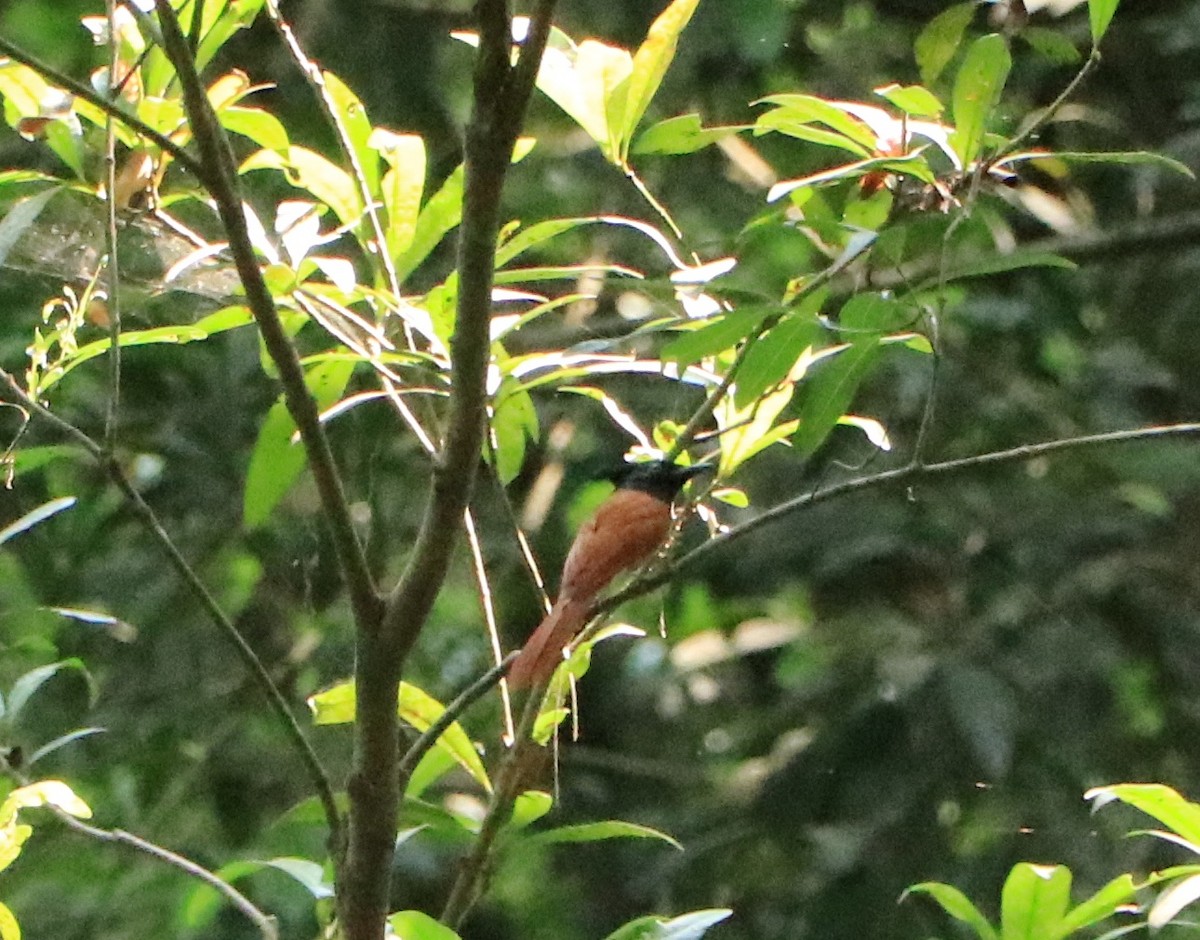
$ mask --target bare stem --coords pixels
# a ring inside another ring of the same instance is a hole
[[[593,615],[613,610],[626,601],[645,594],[668,582],[681,570],[726,547],[732,542],[813,504],[856,492],[912,482],[925,478],[963,474],[983,467],[1019,462],[1071,450],[1172,437],[1200,436],[1200,423],[1179,423],[1060,439],[934,463],[910,462],[904,466],[839,482],[785,501],[749,520],[729,529],[680,557],[670,564],[605,599],[594,608]]]
[[[108,328],[110,341],[108,354],[109,368],[109,396],[105,414],[104,443],[110,454],[115,443],[120,410],[121,372],[121,358],[120,335],[121,331],[120,280],[117,239],[116,170],[116,139],[114,115],[110,111],[106,115],[105,138],[106,200],[107,216],[106,237],[107,263],[106,267]],[[109,37],[108,87],[115,88],[119,61],[119,42],[115,25],[115,0],[105,0]]]

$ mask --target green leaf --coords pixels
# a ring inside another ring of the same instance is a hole
[[[522,829],[527,827],[537,820],[545,816],[553,808],[554,798],[549,792],[535,790],[528,790],[518,795],[514,802],[510,823],[515,829]]]
[[[1001,906],[1001,940],[1042,940],[1057,934],[1070,905],[1071,871],[1065,866],[1018,863],[1012,869],[1002,889]]]
[[[314,715],[314,723],[320,725],[348,723],[355,720],[355,686],[353,681],[345,681],[308,697],[308,704]],[[441,703],[411,683],[401,682],[399,690],[398,711],[400,718],[419,732],[424,732],[444,715],[445,709]],[[491,792],[491,784],[478,753],[461,725],[454,721],[441,736],[435,746],[445,751],[477,781],[486,791]]]
[[[1040,55],[1054,64],[1064,66],[1077,64],[1083,59],[1079,51],[1071,41],[1058,30],[1041,27],[1025,26],[1017,35]]]
[[[13,205],[0,222],[0,265],[3,265],[8,255],[17,242],[30,228],[50,200],[59,192],[61,187],[54,186],[22,199]]]
[[[263,6],[264,0],[229,0],[229,3],[210,3],[205,7],[204,24],[201,41],[197,50],[196,61],[196,68],[202,71],[224,43],[239,30],[250,26]]]
[[[362,172],[366,190],[373,196],[379,195],[379,161],[377,151],[369,145],[373,130],[365,108],[355,93],[334,73],[323,69],[322,76],[332,109],[343,128]]]
[[[898,84],[892,84],[875,89],[875,94],[879,95],[908,115],[920,117],[935,117],[944,111],[944,104],[931,92],[921,85],[902,86]]]
[[[794,385],[788,381],[775,391],[755,401],[745,409],[738,409],[728,395],[714,413],[723,432],[720,438],[721,453],[718,476],[726,479],[744,462],[770,445],[784,439],[796,429],[798,423],[792,420],[776,426],[776,419],[793,398]]]
[[[1078,267],[1075,263],[1060,256],[1045,252],[1017,250],[1009,254],[992,256],[978,260],[950,266],[948,270],[936,276],[928,278],[913,289],[913,293],[919,293],[953,281],[967,278],[986,276],[1034,267],[1048,267],[1072,270]]]
[[[121,332],[118,345],[122,348],[159,344],[178,345],[204,340],[216,334],[252,323],[253,319],[248,308],[238,304],[215,312],[192,324],[179,324],[138,331]],[[106,353],[111,346],[111,337],[106,336],[80,347],[70,359],[59,367],[45,372],[39,384],[39,389],[43,393],[56,384],[67,374],[82,364]]]
[[[755,306],[738,308],[704,324],[701,328],[680,333],[662,348],[661,359],[677,362],[682,365],[689,365],[728,350],[754,332],[766,317],[781,313],[779,306]]]
[[[637,137],[631,148],[632,153],[638,155],[680,155],[695,152],[730,136],[752,129],[754,125],[726,125],[704,128],[700,116],[694,112],[661,121],[652,125]]]
[[[451,754],[443,748],[433,747],[426,752],[411,773],[404,795],[406,799],[419,799],[430,786],[458,765]]]
[[[398,940],[460,940],[459,934],[421,911],[409,910],[391,914],[388,918],[388,922]]]
[[[876,134],[862,120],[835,104],[818,97],[802,94],[778,94],[766,97],[755,103],[766,103],[776,105],[777,111],[767,112],[759,118],[756,127],[764,122],[777,121],[788,124],[823,124],[846,139],[846,149],[852,149],[856,146],[861,154],[865,156],[874,152],[876,147]]]
[[[698,940],[713,926],[729,918],[733,912],[727,909],[710,909],[692,912],[670,919],[654,916],[642,917],[626,924],[608,936],[605,940]]]
[[[921,32],[915,42],[914,50],[923,83],[928,86],[935,82],[952,59],[961,42],[966,29],[973,19],[976,6],[972,1],[948,7],[935,17]]]
[[[1097,809],[1113,801],[1121,801],[1154,818],[1174,832],[1193,844],[1200,845],[1200,805],[1188,801],[1176,791],[1167,786],[1156,784],[1121,784],[1091,789],[1085,795],[1085,799],[1093,801]]]
[[[78,672],[85,682],[89,691],[89,701],[94,701],[96,692],[94,681],[83,662],[75,657],[32,669],[20,676],[14,683],[7,697],[7,705],[6,716],[9,721],[15,721],[31,697],[50,679],[63,670],[72,670]]]
[[[1106,32],[1116,11],[1119,0],[1088,0],[1088,7],[1091,32],[1094,46],[1099,44],[1103,36]]]
[[[1052,940],[1068,937],[1081,930],[1117,913],[1120,909],[1134,901],[1136,892],[1136,886],[1131,875],[1122,874],[1109,882],[1089,898],[1068,912],[1053,935]]]
[[[305,191],[330,208],[344,225],[356,224],[363,210],[357,185],[349,174],[321,155],[304,147],[291,145],[283,155],[274,150],[260,150],[245,160],[238,171],[244,173],[260,169],[275,169],[283,171],[289,184]]]
[[[1011,154],[996,164],[1000,166],[1011,164],[1041,160],[1061,161],[1067,163],[1112,163],[1122,165],[1144,165],[1157,166],[1168,169],[1194,179],[1195,175],[1191,168],[1179,161],[1158,153],[1143,151],[1084,152],[1046,151],[1033,151]]]
[[[25,768],[31,767],[44,757],[75,741],[98,734],[104,733],[107,729],[98,727],[88,727],[74,730],[59,736],[40,746],[31,754],[26,757],[24,763]]]
[[[1012,62],[1006,39],[998,34],[990,34],[977,40],[970,46],[957,74],[953,94],[953,113],[956,129],[950,136],[950,144],[959,157],[963,168],[969,168],[979,155],[988,120],[998,105]]]
[[[0,530],[0,546],[43,521],[73,506],[77,501],[75,497],[61,497],[47,502],[26,513],[11,524]]]
[[[803,392],[798,431],[792,438],[793,444],[801,454],[810,455],[816,451],[849,408],[855,394],[877,360],[880,352],[878,337],[859,340],[842,349],[838,354],[821,362],[802,386]]]
[[[519,474],[524,464],[527,441],[537,441],[540,429],[536,408],[528,392],[520,388],[513,381],[506,381],[498,394],[499,404],[495,407],[491,422],[496,470],[503,486],[511,483]]]
[[[901,901],[913,894],[924,894],[934,899],[942,908],[950,916],[970,926],[981,940],[999,940],[996,930],[967,896],[953,886],[936,882],[925,882],[910,887],[901,895]]]
[[[264,523],[299,477],[306,464],[305,450],[300,443],[293,443],[296,427],[282,397],[270,409],[259,432],[249,463],[243,499],[243,524],[250,531]],[[316,364],[306,372],[305,381],[320,410],[328,409],[341,397],[354,369],[354,361],[328,360]]]
[[[376,127],[369,139],[369,146],[384,158],[389,168],[383,177],[381,194],[387,217],[386,242],[390,257],[398,260],[411,248],[417,229],[426,176],[426,152],[423,139],[417,135],[396,134]]]
[[[761,337],[746,353],[737,376],[734,401],[739,409],[747,407],[769,389],[787,378],[805,354],[822,341],[823,331],[816,317],[828,296],[828,289],[821,288],[804,297],[788,315]]]
[[[21,933],[19,924],[15,916],[9,908],[0,902],[0,940],[21,940]]]
[[[264,149],[274,151],[283,156],[287,153],[290,143],[286,128],[279,119],[269,112],[257,108],[230,106],[220,111],[219,123],[228,131],[244,136]]]
[[[448,233],[461,222],[464,179],[464,171],[461,165],[452,172],[434,195],[430,197],[418,216],[409,247],[395,261],[398,279],[402,282],[421,264]]]
[[[625,92],[620,122],[615,129],[622,165],[627,159],[633,134],[645,113],[676,53],[679,36],[692,18],[700,0],[673,0],[652,24],[645,39],[633,57],[632,69]]]
[[[683,847],[678,841],[669,835],[653,828],[619,820],[597,822],[564,826],[540,832],[531,837],[535,841],[547,844],[579,843],[601,841],[619,838],[645,838],[661,840],[681,851]]]
[[[596,224],[602,224],[606,221],[603,217],[589,216],[585,217],[550,219],[519,230],[510,238],[497,248],[495,267],[502,267],[525,251],[581,226]]]

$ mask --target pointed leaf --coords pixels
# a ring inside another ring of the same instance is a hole
[[[893,84],[875,89],[875,94],[880,95],[908,115],[920,117],[935,117],[944,110],[944,104],[931,92],[921,85],[902,86],[898,84]]]
[[[0,221],[0,265],[3,265],[8,255],[17,242],[30,228],[50,200],[60,191],[60,187],[54,186],[19,201],[13,205]]]
[[[621,162],[627,159],[633,134],[645,113],[676,53],[679,36],[692,18],[699,0],[674,0],[652,23],[645,39],[633,57],[632,70],[626,89],[623,112],[617,132]]]
[[[75,730],[57,737],[39,747],[24,760],[25,767],[30,767],[46,756],[66,745],[80,739],[100,733],[104,733],[106,729],[98,727],[90,727]]]
[[[689,365],[730,349],[754,332],[767,317],[781,313],[778,306],[749,306],[740,307],[705,324],[701,328],[680,333],[663,347],[660,358],[684,365]]]
[[[626,924],[608,936],[605,940],[698,940],[713,926],[729,918],[733,912],[727,909],[708,909],[689,913],[670,919],[653,916],[639,918]]]
[[[9,908],[0,902],[0,940],[21,940],[21,932],[19,924],[15,916]]]
[[[277,169],[283,171],[290,185],[306,191],[319,201],[330,207],[343,225],[351,225],[357,222],[363,210],[357,187],[350,175],[323,156],[306,148],[292,145],[283,156],[274,150],[261,150],[247,158],[239,168],[239,172],[244,173],[260,169]]]
[[[752,129],[754,125],[728,125],[704,127],[698,114],[692,113],[664,120],[654,124],[638,135],[631,148],[631,153],[639,155],[661,154],[666,155],[680,155],[694,152],[735,134]]]
[[[1098,45],[1109,26],[1118,6],[1119,0],[1088,0],[1089,19],[1090,23],[1093,45]]]
[[[1174,883],[1157,897],[1149,913],[1148,924],[1151,930],[1157,930],[1171,923],[1182,910],[1200,899],[1200,875],[1194,875]]]
[[[391,914],[388,918],[388,922],[397,940],[460,940],[459,934],[423,912],[411,910]]]
[[[839,354],[822,362],[802,385],[803,393],[798,431],[792,438],[793,444],[801,454],[810,455],[816,451],[849,408],[858,388],[878,359],[880,347],[877,337],[859,340],[842,349]]]
[[[383,177],[381,195],[387,217],[386,241],[389,254],[395,261],[412,247],[419,219],[426,174],[426,152],[423,139],[419,135],[396,134],[376,127],[370,136],[368,143],[371,149],[381,155],[389,167]]]
[[[990,34],[975,41],[969,48],[956,77],[953,95],[953,114],[956,128],[950,137],[950,144],[958,155],[963,167],[970,167],[979,155],[988,121],[998,105],[1012,62],[1006,39],[998,34]]]
[[[669,835],[653,828],[619,820],[606,821],[565,826],[540,832],[531,837],[535,841],[548,844],[576,843],[601,841],[618,838],[646,838],[662,840],[682,852],[683,847],[678,841]]]
[[[1167,827],[1193,844],[1200,844],[1200,805],[1188,801],[1176,791],[1167,786],[1156,784],[1122,784],[1091,789],[1085,795],[1085,799],[1092,801],[1096,809],[1114,801],[1121,801],[1151,816]]]
[[[917,293],[934,288],[949,282],[966,278],[986,276],[1033,267],[1048,267],[1072,270],[1078,266],[1068,259],[1047,252],[1027,251],[1019,250],[1008,254],[993,256],[960,264],[951,263],[945,271],[920,283],[912,292]]]
[[[1088,899],[1069,911],[1062,921],[1058,930],[1053,936],[1053,940],[1061,940],[1116,913],[1135,900],[1136,886],[1131,875],[1122,874],[1109,882]]]
[[[1071,871],[1064,866],[1053,866],[1018,863],[1011,871],[1002,889],[1001,908],[1001,940],[1042,940],[1057,933],[1070,905]]]
[[[554,798],[550,793],[544,791],[530,790],[519,794],[514,802],[510,823],[515,829],[523,829],[547,814],[553,808]]]
[[[51,678],[64,670],[75,670],[85,681],[89,690],[89,700],[94,700],[95,694],[94,681],[82,661],[76,658],[72,658],[35,668],[25,673],[15,681],[7,697],[7,716],[10,721],[14,721],[30,698]]]
[[[924,894],[934,899],[942,908],[950,916],[970,926],[981,940],[999,940],[996,930],[969,898],[958,889],[946,884],[935,882],[927,882],[911,886],[901,896],[901,901],[914,894]]]
[[[967,27],[974,17],[976,3],[966,2],[948,7],[935,17],[922,31],[915,42],[914,49],[923,84],[930,85],[936,81],[954,56]]]
[[[302,444],[293,442],[296,426],[282,398],[270,408],[258,435],[248,469],[243,498],[243,525],[250,530],[256,528],[268,519],[274,509],[298,479],[306,464],[306,456]],[[341,397],[354,369],[354,361],[328,360],[318,363],[307,371],[305,381],[321,412],[328,409]]]
[[[373,130],[364,106],[355,93],[334,73],[323,70],[322,74],[329,102],[345,132],[362,172],[367,192],[373,195],[379,194],[379,162],[377,152],[371,148],[369,141]]]
[[[30,529],[34,526],[60,512],[72,507],[76,501],[76,497],[62,497],[45,503],[28,512],[7,526],[0,530],[0,546],[16,536]]]

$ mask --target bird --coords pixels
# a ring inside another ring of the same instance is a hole
[[[625,464],[609,476],[617,488],[578,531],[564,564],[557,598],[550,611],[529,638],[508,672],[509,687],[516,689],[540,685],[548,680],[563,657],[564,648],[583,630],[598,594],[620,573],[636,567],[655,553],[667,538],[671,528],[671,505],[684,483],[697,474],[711,468],[705,463],[684,466],[663,460]]]

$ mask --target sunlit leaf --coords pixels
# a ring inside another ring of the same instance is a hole
[[[901,897],[901,901],[914,894],[927,895],[935,900],[948,915],[971,926],[979,940],[999,940],[999,934],[969,898],[958,889],[950,885],[934,882],[926,882],[910,886]]]
[[[56,514],[72,507],[77,502],[76,497],[62,497],[45,503],[28,512],[7,526],[0,530],[0,545]]]
[[[589,39],[568,48],[547,48],[540,65],[537,87],[579,124],[600,147],[606,158],[617,164],[621,159],[618,135],[619,127],[611,127],[609,121],[609,103],[617,91],[630,76],[634,61],[627,50]]]
[[[1193,875],[1171,885],[1155,899],[1148,916],[1148,924],[1151,930],[1161,929],[1171,923],[1180,912],[1200,899],[1200,875]]]
[[[1109,882],[1089,898],[1069,911],[1061,922],[1055,937],[1067,937],[1118,912],[1135,900],[1136,886],[1131,875],[1122,874]]]
[[[274,151],[282,155],[287,153],[290,143],[287,131],[283,124],[275,115],[257,108],[232,106],[224,109],[219,116],[221,125],[227,130],[245,137],[257,144],[261,148]]]
[[[443,748],[433,747],[426,752],[411,773],[404,795],[406,799],[419,799],[431,785],[444,776],[458,765],[451,754]]]
[[[77,818],[86,819],[92,816],[91,808],[65,783],[57,780],[43,780],[20,787],[8,794],[0,808],[0,825],[6,824],[19,809],[52,806]]]
[[[421,264],[448,233],[461,222],[464,173],[461,164],[446,179],[440,188],[427,201],[418,215],[408,248],[394,262],[401,283]]]
[[[1159,153],[1143,151],[1097,152],[1049,151],[1031,151],[1011,154],[996,163],[1001,166],[1034,161],[1060,161],[1066,163],[1111,163],[1121,165],[1142,165],[1157,166],[1168,169],[1194,179],[1195,175],[1191,168],[1179,161]]]
[[[252,155],[240,165],[239,172],[244,173],[262,169],[281,169],[290,184],[309,193],[319,201],[329,206],[342,224],[348,225],[356,223],[363,210],[358,189],[350,175],[321,155],[304,147],[291,145],[283,155],[274,150],[261,150]]]
[[[1054,64],[1064,66],[1078,64],[1083,58],[1075,45],[1059,30],[1040,27],[1025,26],[1017,35],[1039,54]]]
[[[679,155],[695,152],[721,140],[743,131],[751,130],[754,125],[728,125],[704,127],[698,114],[692,113],[668,119],[652,125],[638,135],[632,145],[630,152],[639,155],[661,154],[666,155]]]
[[[953,115],[956,128],[949,141],[965,167],[970,166],[979,155],[988,121],[998,105],[1012,62],[1006,39],[998,34],[990,34],[975,41],[969,48],[956,76],[953,97]]]
[[[344,130],[362,173],[366,190],[374,196],[379,193],[379,165],[378,154],[369,144],[373,129],[364,106],[356,94],[334,73],[323,69],[322,75],[331,106]]]
[[[335,685],[309,697],[308,704],[318,725],[347,723],[355,720],[355,686],[352,680]],[[427,731],[446,712],[443,705],[418,687],[408,682],[400,682],[398,712],[400,718],[419,732]],[[435,746],[444,750],[486,790],[490,792],[491,784],[478,753],[461,725],[454,721],[439,738]]]
[[[11,909],[2,903],[0,903],[0,940],[21,940],[21,932],[19,924]]]
[[[688,24],[700,0],[673,0],[652,24],[645,39],[633,57],[632,70],[626,87],[620,120],[615,129],[622,163],[628,158],[629,145],[637,126],[645,113],[676,53],[679,36]]]
[[[934,94],[924,87],[919,85],[903,86],[895,83],[875,89],[875,94],[879,95],[909,115],[920,117],[935,117],[944,110],[944,105]]]
[[[1058,935],[1062,921],[1070,905],[1071,872],[1066,866],[1019,863],[1013,867],[1002,888],[1001,905],[1001,940],[1037,940]]]
[[[510,824],[517,829],[525,828],[546,815],[553,808],[554,798],[549,792],[536,790],[527,790],[518,795],[514,802]]]
[[[427,914],[414,910],[392,913],[387,920],[397,940],[459,940],[459,934]]]
[[[931,85],[936,81],[954,56],[961,42],[966,29],[973,19],[976,7],[976,3],[968,2],[948,7],[931,20],[916,39],[914,49],[922,80],[925,85]]]
[[[653,828],[619,820],[606,821],[563,826],[539,832],[532,837],[534,841],[550,844],[593,842],[619,838],[635,838],[656,839],[667,843],[682,852],[683,847],[678,841],[669,835]]]
[[[503,485],[510,483],[518,476],[524,464],[527,441],[537,441],[540,428],[536,409],[528,392],[510,382],[503,386],[498,394],[499,403],[493,411],[491,423],[496,471]]]
[[[243,524],[248,529],[255,529],[267,520],[278,504],[296,482],[304,468],[307,460],[304,448],[299,442],[293,442],[297,427],[281,397],[269,410],[258,435],[249,463],[243,498]],[[316,364],[306,372],[305,381],[320,410],[324,411],[340,399],[354,369],[354,362],[341,360],[327,360]]]
[[[700,940],[709,928],[729,918],[733,912],[727,909],[712,909],[693,912],[669,919],[655,916],[642,917],[626,924],[608,936],[605,940]]]
[[[1154,784],[1120,784],[1095,788],[1085,793],[1085,799],[1092,801],[1097,809],[1112,801],[1121,801],[1147,814],[1190,842],[1200,846],[1200,804],[1190,802],[1176,791],[1164,785]]]
[[[1107,30],[1116,11],[1119,0],[1088,0],[1089,18],[1093,45],[1098,45]]]
[[[383,157],[388,166],[383,178],[381,193],[387,217],[386,237],[389,254],[394,259],[400,258],[412,245],[418,222],[426,175],[426,152],[424,142],[420,136],[393,133],[376,128],[369,137],[369,146]]]
[[[862,155],[868,155],[876,149],[877,135],[863,121],[838,103],[810,95],[789,93],[768,96],[757,102],[775,105],[777,110],[767,112],[758,119],[756,126],[770,126],[775,123],[792,125],[803,124],[822,124],[841,135],[849,144],[846,149],[858,148]]]

